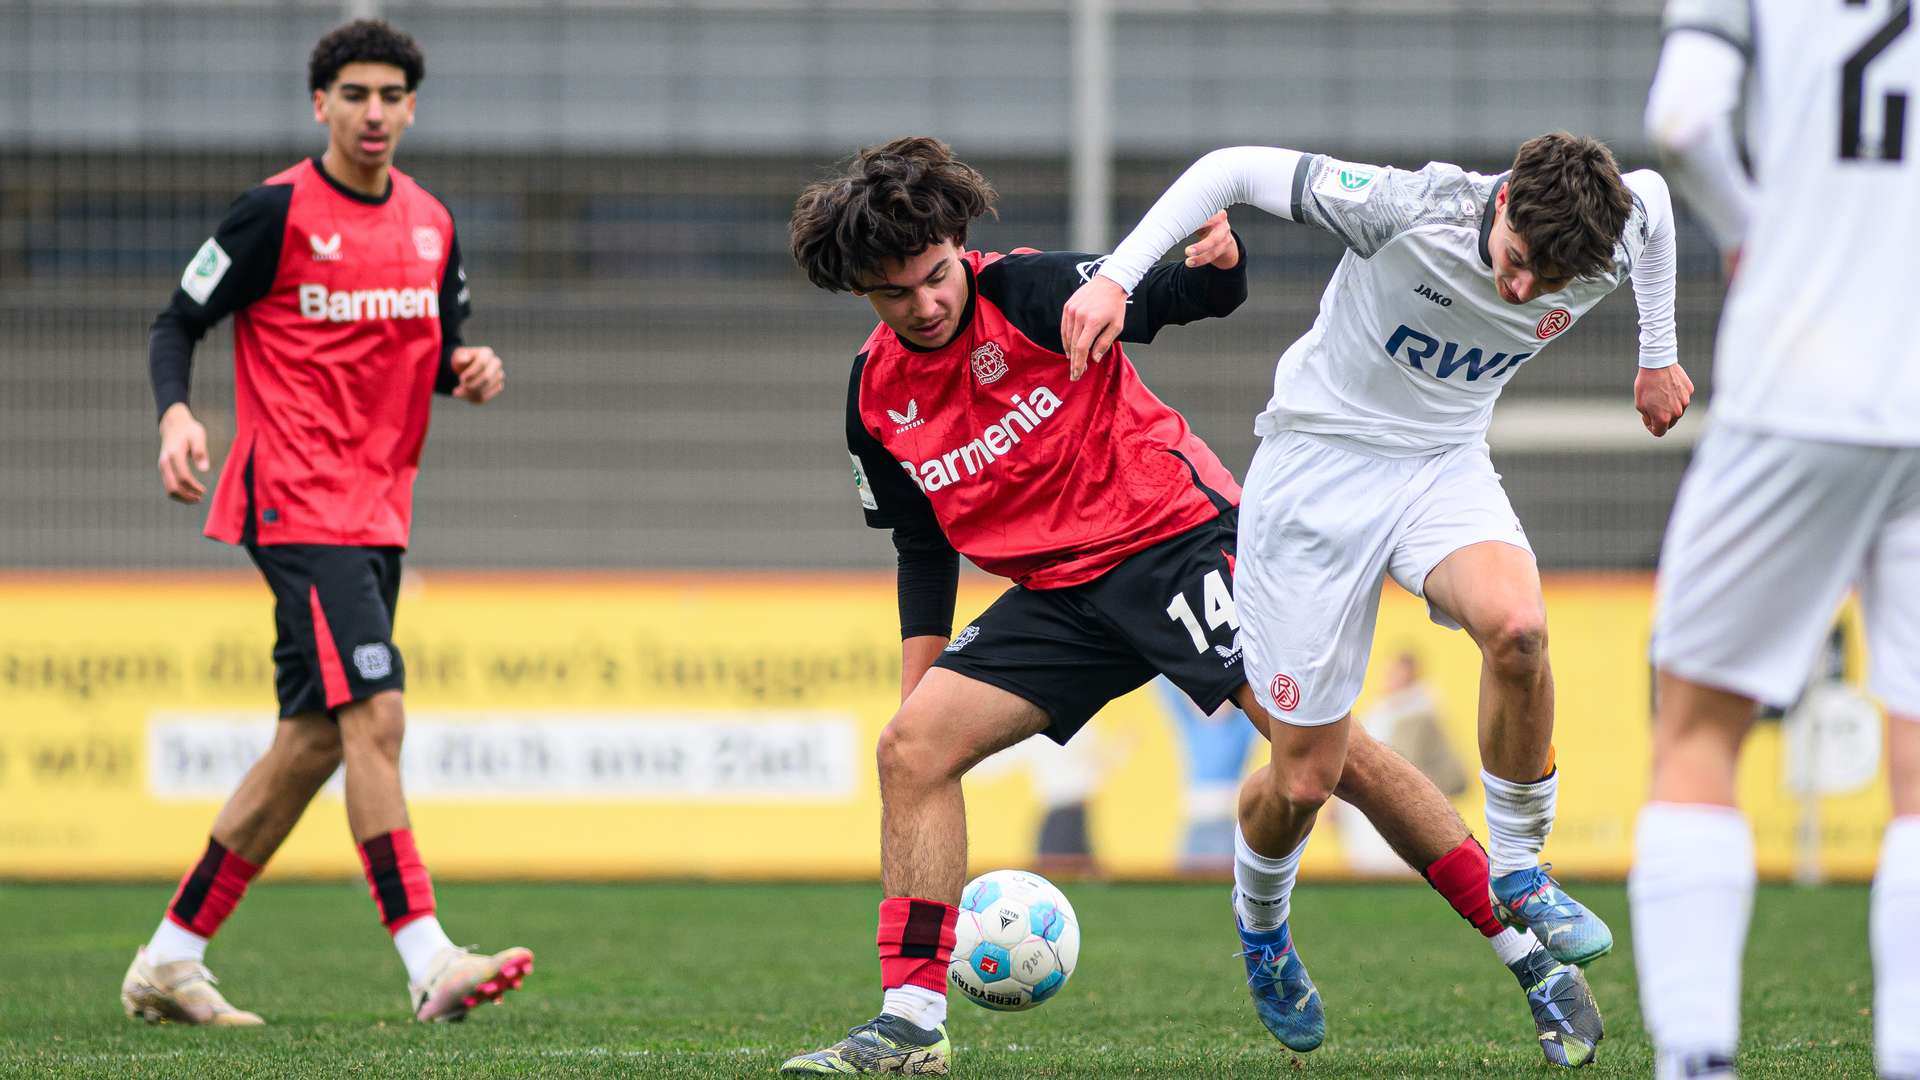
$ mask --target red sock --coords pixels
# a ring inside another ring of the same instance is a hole
[[[1477,840],[1470,836],[1465,841],[1426,868],[1423,873],[1429,884],[1446,899],[1457,912],[1485,936],[1492,939],[1506,929],[1495,917],[1488,887],[1490,867],[1487,855]]]
[[[207,848],[201,859],[184,876],[167,910],[167,917],[181,927],[202,937],[211,938],[237,905],[260,868],[233,853],[210,837]]]
[[[946,990],[948,966],[956,939],[957,908],[945,903],[905,897],[883,899],[879,907],[879,928],[877,940],[881,962],[883,989],[916,986],[942,993]]]
[[[359,851],[370,889],[383,923],[391,934],[418,919],[435,913],[435,902],[429,875],[421,860],[410,829],[399,829],[370,839],[359,845]]]

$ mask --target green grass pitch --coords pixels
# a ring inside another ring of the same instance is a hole
[[[149,1026],[125,1019],[117,1003],[118,978],[171,895],[168,885],[0,885],[6,975],[0,985],[0,1076],[228,1077],[232,1076],[526,1077],[620,1076],[765,1077],[790,1053],[817,1048],[878,1007],[872,924],[879,891],[871,885],[450,884],[439,887],[441,915],[455,939],[496,947],[526,943],[539,957],[525,989],[459,1025],[416,1026],[405,1011],[403,974],[361,885],[268,882],[253,889],[209,957],[231,999],[268,1017],[268,1029],[218,1031]],[[1086,935],[1078,972],[1059,997],[1031,1013],[996,1015],[956,999],[950,1024],[957,1075],[972,1077],[1254,1076],[1395,1077],[1548,1076],[1516,985],[1477,936],[1423,886],[1331,886],[1305,883],[1294,903],[1297,939],[1328,1004],[1329,1040],[1313,1055],[1293,1056],[1262,1030],[1246,997],[1223,885],[1067,884]],[[1864,887],[1762,889],[1747,961],[1743,1077],[1871,1077],[1871,1029]],[[1609,1031],[1588,1077],[1649,1076],[1651,1064],[1634,992],[1624,893],[1617,884],[1574,887],[1613,924],[1620,947],[1589,970]]]

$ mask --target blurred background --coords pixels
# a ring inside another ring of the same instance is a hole
[[[184,265],[239,192],[325,144],[304,92],[308,50],[349,11],[379,11],[422,42],[429,72],[399,162],[452,207],[475,294],[469,340],[492,343],[509,362],[513,389],[498,411],[440,410],[419,489],[420,567],[873,567],[890,549],[861,526],[841,466],[844,369],[874,320],[862,301],[811,290],[785,253],[785,223],[798,188],[860,146],[918,132],[941,136],[999,186],[1001,212],[971,239],[985,249],[1110,245],[1193,158],[1217,146],[1263,142],[1409,168],[1437,158],[1496,173],[1526,136],[1561,127],[1606,138],[1627,167],[1652,165],[1639,121],[1658,48],[1657,0],[1296,0],[954,0],[893,3],[820,0],[522,3],[0,3],[0,333],[9,354],[0,391],[0,549],[14,565],[154,568],[232,566],[233,554],[201,539],[144,468],[155,451],[144,336]],[[1547,569],[1651,568],[1692,425],[1662,443],[1644,436],[1631,409],[1635,319],[1624,288],[1506,393],[1498,462]],[[1273,358],[1309,324],[1340,247],[1331,236],[1243,209],[1236,218],[1252,252],[1253,298],[1235,317],[1134,351],[1147,378],[1239,472],[1252,457],[1251,416],[1269,391]],[[1684,363],[1704,379],[1720,290],[1711,246],[1682,211],[1680,323]],[[199,352],[193,401],[221,443],[231,402],[230,335],[220,331]],[[1090,59],[1105,73],[1108,141],[1091,138],[1075,96]],[[1075,175],[1105,171],[1108,193],[1075,200]],[[1098,224],[1075,237],[1076,213]]]
[[[1658,0],[578,0],[573,2],[0,2],[0,568],[0,784],[32,793],[0,819],[0,873],[174,873],[270,724],[267,600],[240,553],[200,538],[201,512],[168,503],[158,486],[145,330],[236,194],[325,144],[305,91],[312,43],[348,16],[379,14],[414,34],[428,59],[416,122],[398,161],[453,210],[475,300],[467,340],[494,345],[509,364],[508,394],[484,411],[439,403],[418,489],[412,589],[400,615],[414,713],[409,788],[455,823],[500,789],[557,822],[600,799],[635,839],[512,865],[566,874],[870,873],[876,804],[867,749],[898,697],[890,544],[862,526],[843,455],[844,376],[874,317],[862,300],[812,290],[786,256],[785,222],[798,189],[861,146],[905,134],[937,134],[997,183],[1002,201],[972,246],[1106,249],[1193,158],[1217,146],[1261,142],[1411,168],[1435,158],[1497,173],[1525,137],[1561,127],[1605,138],[1627,168],[1652,166],[1640,119],[1659,46]],[[1656,442],[1633,413],[1636,311],[1623,287],[1506,391],[1491,442],[1549,582],[1561,692],[1562,863],[1617,874],[1644,785],[1648,576],[1699,419]],[[1137,694],[1116,705],[1067,766],[1042,756],[988,771],[976,810],[977,856],[1021,860],[1040,848],[1123,874],[1176,873],[1212,841],[1186,841],[1252,752],[1243,730],[1222,751],[1175,697]],[[1241,209],[1253,294],[1241,312],[1129,351],[1148,382],[1242,473],[1278,352],[1308,326],[1341,248],[1330,236]],[[1417,680],[1453,757],[1472,765],[1477,655],[1389,589],[1369,702],[1395,700]],[[1753,752],[1764,862],[1780,873],[1824,835],[1830,870],[1871,868],[1876,790],[1825,808],[1795,796],[1764,741]],[[1681,357],[1705,395],[1721,287],[1712,245],[1678,207]],[[198,350],[192,401],[221,456],[231,432],[231,333],[219,327]],[[812,837],[783,861],[712,854],[720,832],[765,829],[767,805],[803,805],[783,828]],[[674,774],[717,753],[713,726],[756,737],[757,782]],[[165,844],[98,824],[68,861],[87,792],[111,792]],[[300,843],[287,860],[314,872],[352,871],[337,838]],[[993,583],[969,577],[959,618],[991,601]],[[434,864],[477,875],[502,871],[478,852]],[[552,837],[501,814],[494,826],[537,847]],[[1477,826],[1477,769],[1454,790]],[[1858,674],[1857,650],[1843,641],[1828,671]]]

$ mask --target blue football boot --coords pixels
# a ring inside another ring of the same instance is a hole
[[[1325,1017],[1321,998],[1292,943],[1286,922],[1273,931],[1251,931],[1242,926],[1236,911],[1236,925],[1243,948],[1240,954],[1245,960],[1249,988],[1262,1023],[1280,1041],[1292,1050],[1305,1053],[1320,1046],[1325,1037]]]
[[[1555,960],[1543,947],[1536,945],[1528,955],[1508,965],[1525,992],[1543,1053],[1551,1064],[1573,1069],[1593,1062],[1604,1031],[1602,1018],[1581,969]]]
[[[1585,965],[1609,953],[1614,945],[1611,931],[1600,918],[1564,892],[1548,874],[1549,866],[1538,866],[1491,878],[1490,893],[1497,919],[1517,930],[1530,930],[1553,957],[1564,964]]]

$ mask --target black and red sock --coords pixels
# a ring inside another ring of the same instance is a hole
[[[945,993],[948,967],[955,944],[958,909],[950,904],[910,897],[890,897],[880,903],[877,941],[881,962],[883,989],[917,986],[939,993]]]
[[[167,917],[177,925],[204,938],[211,938],[239,903],[252,879],[259,873],[259,867],[238,856],[210,837],[204,855],[184,876],[167,909]]]
[[[435,912],[435,902],[431,882],[417,849],[410,829],[400,829],[371,838],[358,846],[365,873],[383,924],[392,933],[417,920]]]

